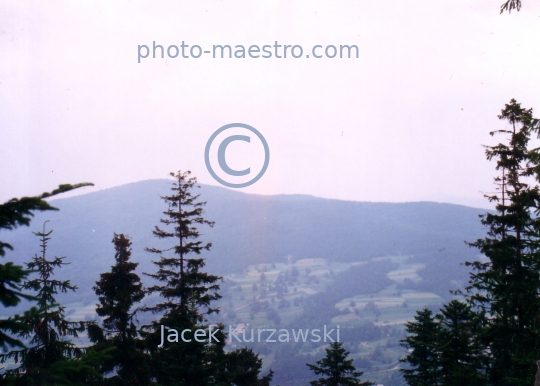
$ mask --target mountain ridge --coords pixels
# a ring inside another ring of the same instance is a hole
[[[207,270],[220,275],[243,270],[247,265],[310,258],[321,258],[331,261],[365,261],[371,258],[394,255],[431,255],[443,248],[454,260],[465,261],[473,252],[463,242],[472,241],[485,235],[477,216],[487,210],[452,204],[425,202],[392,203],[347,201],[304,195],[255,195],[203,184],[195,193],[201,193],[200,200],[207,201],[203,217],[216,223],[214,228],[200,227],[201,240],[213,243],[211,251],[202,253],[207,263]],[[50,243],[50,253],[65,257],[73,263],[58,272],[63,277],[69,277],[80,288],[78,297],[86,298],[100,273],[107,271],[114,260],[114,251],[111,240],[115,232],[128,234],[133,239],[133,259],[140,263],[138,272],[153,272],[156,256],[144,251],[144,247],[163,247],[170,244],[151,235],[166,207],[160,197],[170,193],[173,180],[159,179],[136,182],[72,197],[55,199],[52,203],[60,212],[37,213],[30,226],[2,233],[2,239],[13,244],[16,249],[5,257],[19,264],[29,260],[39,249],[38,239],[30,233],[41,229],[44,221],[49,219],[48,229],[54,229]]]

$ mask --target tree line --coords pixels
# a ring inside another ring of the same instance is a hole
[[[23,314],[0,320],[0,365],[0,383],[10,385],[234,385],[270,385],[274,371],[261,375],[262,359],[250,349],[245,347],[230,351],[225,350],[227,336],[223,325],[214,326],[213,336],[206,317],[220,310],[212,304],[221,297],[219,293],[222,278],[204,271],[205,261],[200,255],[202,251],[210,249],[211,245],[200,240],[198,227],[202,225],[213,226],[203,215],[204,202],[192,191],[198,187],[196,178],[186,172],[170,173],[174,180],[171,195],[161,197],[168,205],[160,224],[152,231],[156,237],[171,242],[166,248],[149,247],[145,250],[160,257],[154,261],[156,272],[144,274],[153,279],[154,285],[144,288],[140,277],[135,273],[138,263],[131,261],[131,239],[123,234],[114,234],[112,242],[115,250],[114,263],[109,271],[101,274],[93,289],[98,297],[96,312],[102,321],[71,321],[66,316],[65,309],[55,298],[60,293],[77,290],[77,286],[66,280],[55,279],[55,271],[68,263],[65,257],[49,257],[48,244],[53,231],[47,229],[47,221],[40,232],[34,232],[40,241],[41,249],[23,268],[12,263],[0,264],[0,300],[4,308],[16,306],[23,298],[36,304]],[[320,378],[311,385],[335,384],[370,385],[359,380],[362,373],[357,372],[341,343],[337,342],[326,350],[326,357],[309,367]],[[10,230],[22,225],[28,225],[35,211],[58,210],[43,199],[90,184],[86,184],[64,185],[51,193],[11,200],[0,206],[0,229]],[[201,330],[204,336],[179,342],[163,336],[163,331]],[[144,312],[155,314],[157,318],[148,324],[140,326],[136,317]],[[90,342],[89,347],[78,347],[70,339],[86,333]],[[141,305],[148,294],[157,294],[160,301],[152,306]],[[0,256],[14,246],[0,242]]]

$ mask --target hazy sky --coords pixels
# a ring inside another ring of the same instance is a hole
[[[116,1],[46,1],[26,2],[18,0],[0,3],[0,202],[14,196],[42,193],[62,183],[93,181],[97,190],[145,179],[166,177],[171,170],[190,169],[202,183],[216,184],[204,165],[204,147],[211,134],[226,123],[241,122],[257,128],[267,139],[271,153],[270,167],[260,181],[242,191],[261,194],[302,193],[341,199],[379,201],[410,201],[444,197],[453,202],[481,202],[481,191],[493,191],[494,165],[485,160],[482,145],[496,142],[487,132],[504,127],[496,115],[511,98],[540,111],[540,4],[526,0],[520,13],[498,15],[501,0],[403,1]],[[198,59],[147,59],[137,64],[137,46],[154,42],[164,45],[197,44],[209,50],[213,44],[297,44],[308,50],[315,45],[356,44],[360,51],[360,59],[213,59],[205,55]]]

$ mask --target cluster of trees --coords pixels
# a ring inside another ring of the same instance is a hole
[[[414,256],[409,259],[409,262],[421,264],[424,266],[417,271],[417,275],[421,277],[421,281],[415,281],[408,278],[404,279],[402,283],[398,284],[397,288],[402,289],[410,289],[422,292],[432,292],[448,300],[452,299],[452,295],[448,289],[457,290],[465,287],[469,277],[467,268],[460,263],[465,259],[469,259],[461,253],[452,251],[447,251],[446,249],[435,253]],[[470,259],[474,259],[476,253],[470,253]]]
[[[499,174],[495,179],[497,193],[486,197],[496,204],[496,211],[482,216],[482,222],[488,230],[488,236],[469,244],[481,252],[485,259],[466,263],[471,269],[468,286],[462,291],[458,291],[464,301],[453,300],[443,307],[440,313],[435,315],[428,309],[418,311],[415,321],[407,323],[406,328],[409,335],[402,343],[410,351],[404,360],[410,366],[402,371],[409,385],[459,385],[466,384],[489,385],[533,385],[537,367],[535,362],[540,359],[540,215],[540,148],[533,148],[530,143],[534,136],[540,137],[540,121],[533,117],[532,109],[524,109],[513,98],[500,113],[499,118],[508,121],[509,129],[490,133],[507,135],[507,142],[485,147],[487,160],[495,160]]]
[[[346,271],[336,274],[336,280],[328,285],[324,292],[316,293],[305,298],[303,302],[303,312],[292,321],[293,328],[316,328],[321,325],[330,323],[331,319],[341,313],[334,305],[344,298],[351,297],[361,294],[375,294],[393,283],[391,279],[388,278],[387,273],[394,269],[397,265],[391,261],[383,260],[381,261],[373,261],[360,265],[353,265]],[[374,308],[366,311],[374,311],[376,306],[373,304]]]
[[[96,312],[102,321],[71,321],[66,318],[64,307],[57,302],[57,294],[78,289],[68,280],[55,279],[55,271],[67,263],[65,257],[48,257],[48,244],[53,230],[47,230],[45,222],[42,231],[35,233],[41,240],[41,252],[33,257],[25,269],[10,262],[0,265],[0,301],[4,308],[16,306],[23,299],[35,302],[34,306],[23,314],[0,320],[0,364],[5,364],[0,373],[0,383],[10,385],[229,385],[269,385],[273,377],[273,370],[261,377],[262,359],[248,347],[226,352],[226,333],[223,325],[215,325],[211,336],[207,316],[220,311],[211,304],[220,298],[221,277],[204,272],[205,262],[200,253],[212,246],[199,240],[198,225],[214,225],[202,216],[204,204],[192,193],[197,181],[187,172],[170,173],[174,179],[171,195],[161,197],[169,206],[160,222],[165,226],[156,226],[153,232],[156,237],[171,242],[166,248],[146,248],[149,252],[157,254],[156,273],[144,273],[153,279],[154,285],[144,288],[140,278],[135,272],[138,263],[131,261],[131,240],[125,234],[114,234],[115,263],[109,271],[101,274],[93,289],[98,297]],[[44,198],[90,184],[62,185],[52,193],[12,200],[0,206],[0,228],[9,229],[29,224],[33,211],[56,210]],[[321,378],[313,385],[332,384],[360,385],[359,376],[341,343],[327,349],[327,357],[309,367]],[[206,336],[181,342],[167,331],[202,330]],[[89,347],[78,347],[69,339],[85,332],[90,340]],[[158,317],[147,325],[139,326],[137,316],[142,312],[151,312]],[[157,294],[160,300],[154,306],[143,306],[142,302],[147,294]],[[13,246],[0,242],[0,256]]]
[[[76,362],[68,359],[81,358],[82,350],[63,337],[67,335],[74,336],[85,330],[84,324],[66,321],[63,308],[56,303],[55,296],[58,292],[77,289],[67,281],[60,281],[52,278],[55,269],[65,264],[64,258],[47,259],[47,245],[52,231],[46,232],[45,224],[42,232],[35,233],[41,239],[41,253],[27,263],[27,270],[10,262],[0,265],[0,304],[5,308],[17,306],[23,299],[37,302],[37,306],[32,307],[22,315],[0,319],[0,364],[11,360],[16,364],[20,363],[19,367],[0,375],[4,383],[21,384],[60,383],[78,377],[91,379],[96,374],[91,364],[93,357],[89,356]],[[50,193],[46,192],[39,196],[12,199],[0,206],[0,229],[11,230],[19,226],[28,226],[35,211],[50,211],[58,210],[43,199],[78,188],[91,185],[91,183],[82,183],[75,185],[61,185]],[[0,256],[4,257],[8,250],[13,250],[13,246],[0,240]],[[28,275],[33,272],[37,273],[37,278],[30,280]],[[34,290],[35,295],[27,294],[24,290]],[[51,373],[43,373],[44,368],[52,369]],[[22,340],[30,340],[28,349]]]
[[[259,378],[263,361],[248,348],[225,353],[225,334],[216,335],[216,341],[201,343],[193,339],[188,343],[167,343],[159,348],[162,326],[179,331],[205,329],[206,315],[219,311],[211,306],[212,302],[220,298],[218,291],[221,278],[203,271],[204,259],[197,256],[212,245],[200,242],[197,225],[214,225],[202,217],[204,202],[197,201],[198,196],[191,193],[196,184],[196,179],[189,176],[189,172],[174,174],[173,194],[163,197],[169,206],[161,222],[169,227],[156,227],[153,234],[159,238],[172,241],[168,249],[147,248],[149,252],[160,254],[160,259],[155,261],[157,272],[148,274],[156,284],[144,290],[139,276],[134,272],[138,264],[131,261],[131,240],[123,234],[114,234],[115,263],[109,272],[102,273],[94,288],[99,300],[96,310],[103,322],[73,322],[66,319],[64,307],[58,304],[56,296],[60,292],[75,291],[77,287],[68,281],[55,280],[55,270],[67,263],[64,257],[49,258],[47,254],[51,232],[45,228],[36,234],[41,239],[41,251],[27,265],[27,270],[10,262],[0,265],[0,299],[3,307],[15,306],[24,298],[37,304],[24,314],[0,320],[0,363],[7,364],[0,375],[3,384],[24,385],[72,384],[127,385],[146,385],[154,383],[164,385],[269,385],[273,372]],[[88,184],[64,185],[53,192],[34,197],[11,200],[0,206],[0,227],[6,229],[29,224],[33,211],[56,210],[43,199]],[[159,318],[148,325],[138,327],[137,316],[140,312],[154,312]],[[87,332],[91,343],[89,347],[76,347],[69,338]],[[138,306],[148,293],[157,293],[161,301],[153,307]],[[0,248],[1,256],[13,246],[2,242]]]

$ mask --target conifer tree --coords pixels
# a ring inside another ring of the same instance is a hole
[[[250,386],[269,386],[271,381],[273,378],[273,372],[271,369],[268,374],[259,379],[258,377],[261,371],[262,365],[262,359],[250,349],[244,347],[228,353],[224,356],[223,366],[220,370],[216,384],[221,385]]]
[[[65,307],[58,305],[55,296],[60,292],[75,291],[77,287],[71,284],[69,280],[62,281],[53,278],[55,269],[67,264],[64,257],[47,258],[48,241],[53,230],[46,232],[46,221],[41,232],[33,232],[41,239],[41,255],[35,255],[27,265],[28,270],[37,273],[37,278],[25,281],[22,286],[23,289],[36,291],[38,310],[32,314],[27,314],[27,319],[22,321],[32,328],[33,334],[29,343],[31,347],[13,350],[6,354],[0,355],[0,361],[4,362],[9,358],[13,358],[17,362],[21,359],[21,364],[16,372],[25,373],[26,378],[41,377],[44,370],[48,369],[53,363],[72,358],[81,356],[83,352],[64,337],[69,336],[77,337],[79,333],[85,330],[84,322],[71,322],[66,320],[64,312]],[[30,333],[23,333],[19,336],[26,337]]]
[[[81,187],[94,185],[91,183],[81,183],[73,185],[67,184],[61,185],[56,189],[51,192],[46,192],[38,196],[18,198],[14,198],[0,205],[0,230],[12,230],[20,226],[28,226],[34,213],[38,211],[42,211],[59,210],[51,205],[44,199]],[[21,292],[21,286],[29,272],[11,262],[0,264],[0,307],[14,307],[23,299],[33,300],[32,297]],[[19,317],[11,317],[7,319],[0,319],[0,349],[6,350],[10,347],[23,347],[24,345],[14,336],[22,333],[30,331],[29,326],[24,323]],[[4,257],[7,250],[13,250],[13,246],[0,240],[0,257]],[[22,318],[25,320],[29,318],[31,314],[35,314],[35,309],[27,312]]]
[[[361,382],[359,378],[363,373],[357,371],[353,363],[353,359],[348,359],[349,352],[344,349],[342,342],[332,342],[330,348],[326,348],[326,356],[314,364],[305,364],[317,375],[323,375],[318,380],[309,382],[313,386],[349,386],[360,385],[367,386],[374,385],[370,382]]]
[[[204,385],[213,383],[218,366],[219,356],[224,354],[222,348],[224,342],[201,343],[192,338],[190,342],[166,342],[164,347],[158,348],[161,326],[180,331],[187,329],[193,332],[197,329],[205,328],[205,315],[220,311],[211,307],[211,302],[222,297],[218,294],[220,277],[202,271],[205,264],[204,259],[199,257],[202,251],[210,249],[211,244],[202,242],[199,238],[198,224],[213,226],[213,222],[206,220],[202,215],[205,202],[198,201],[199,195],[192,195],[192,189],[197,186],[196,178],[189,176],[191,172],[170,173],[174,180],[171,195],[162,197],[168,206],[160,223],[172,228],[166,229],[156,226],[153,232],[156,237],[173,242],[166,248],[147,248],[147,251],[161,255],[160,259],[153,262],[159,269],[153,274],[144,273],[159,282],[148,289],[148,293],[158,293],[163,300],[154,306],[146,309],[155,313],[164,313],[159,322],[153,322],[151,327],[153,331],[148,334],[147,342],[152,355],[154,374],[159,384],[167,385]],[[221,339],[224,340],[224,335],[220,334]],[[172,255],[164,256],[172,251]]]
[[[161,198],[168,204],[168,209],[164,213],[166,217],[159,220],[166,225],[171,225],[173,229],[163,229],[156,225],[153,233],[156,237],[173,241],[173,245],[168,248],[146,248],[147,251],[161,255],[161,259],[153,263],[159,268],[156,274],[145,274],[162,283],[149,288],[148,293],[157,293],[166,300],[147,310],[155,312],[165,312],[165,320],[170,321],[180,318],[187,318],[199,322],[203,322],[205,313],[209,314],[218,311],[210,307],[210,303],[222,297],[217,292],[221,278],[201,271],[205,264],[204,259],[199,257],[189,257],[193,255],[200,255],[201,251],[210,249],[211,243],[204,244],[199,238],[198,225],[208,225],[212,227],[214,223],[202,218],[203,208],[206,202],[197,201],[200,195],[192,195],[192,189],[198,185],[195,177],[189,177],[190,171],[170,174],[175,180],[171,189],[175,193]],[[173,251],[174,256],[162,256],[167,251]],[[197,307],[193,309],[189,307],[190,302],[195,302]]]
[[[139,264],[130,261],[131,253],[131,241],[123,234],[114,234],[113,242],[116,250],[115,258],[116,264],[112,266],[110,272],[102,273],[99,280],[93,288],[98,297],[100,303],[96,306],[96,313],[103,318],[103,329],[95,324],[89,325],[89,336],[96,344],[95,349],[103,350],[108,347],[116,348],[111,354],[113,358],[109,365],[109,370],[116,370],[117,374],[115,378],[123,385],[146,385],[150,383],[148,359],[144,353],[142,343],[139,337],[139,333],[134,321],[138,309],[132,310],[133,306],[144,298],[144,292],[138,275],[133,272]]]
[[[483,357],[482,346],[479,340],[479,325],[481,320],[477,314],[473,312],[467,304],[457,300],[452,300],[441,309],[441,313],[436,315],[435,320],[439,323],[440,327],[439,337],[436,341],[437,345],[436,349],[438,353],[439,362],[441,369],[441,384],[444,386],[459,386],[468,384],[481,385],[485,384],[482,362]]]
[[[488,236],[470,244],[480,250],[489,260],[466,263],[473,268],[466,294],[470,304],[486,315],[486,323],[483,334],[490,353],[490,383],[494,385],[529,385],[534,383],[535,365],[540,349],[540,202],[540,194],[537,182],[540,176],[540,155],[537,149],[529,149],[530,136],[539,134],[539,121],[533,117],[532,109],[524,109],[513,98],[500,113],[499,119],[508,121],[510,128],[490,133],[507,135],[507,142],[485,147],[487,160],[496,160],[496,169],[502,174],[495,179],[500,193],[487,197],[496,204],[496,212],[482,216],[482,224],[488,228]]]
[[[405,339],[401,341],[401,345],[409,350],[408,355],[400,361],[407,362],[409,368],[401,369],[404,378],[410,386],[434,386],[441,385],[441,373],[439,351],[440,325],[436,323],[432,312],[427,308],[418,311],[414,317],[415,321],[406,323],[406,330],[408,335]]]

